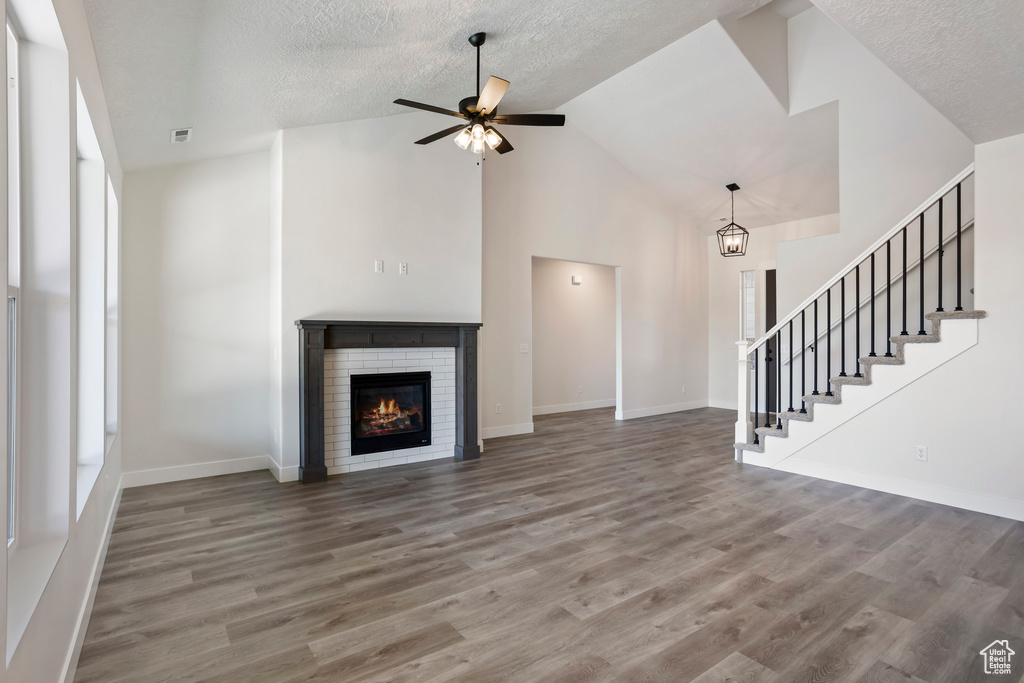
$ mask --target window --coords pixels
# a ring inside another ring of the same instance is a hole
[[[81,515],[103,465],[105,453],[105,332],[106,324],[105,277],[106,239],[107,229],[105,207],[107,188],[105,169],[97,138],[80,85],[77,89],[77,257],[78,261],[77,284],[78,365],[77,480],[77,516]]]
[[[756,339],[756,292],[755,288],[756,276],[755,271],[742,271],[742,323],[743,339],[752,341]]]
[[[8,493],[7,527],[8,548],[17,540],[18,448],[18,376],[17,367],[19,331],[18,305],[20,297],[20,246],[21,238],[20,199],[20,148],[18,56],[18,39],[9,21],[7,27],[7,67],[8,89],[7,133],[8,155],[8,284],[7,317],[8,353],[7,367],[8,373],[7,399],[8,403],[7,425],[8,429],[7,456],[8,480],[9,488]]]
[[[118,367],[119,307],[118,287],[119,277],[119,208],[113,185],[108,175],[107,179],[106,272],[106,329],[105,333],[106,355],[106,446],[108,449],[118,431],[118,387],[119,381]]]

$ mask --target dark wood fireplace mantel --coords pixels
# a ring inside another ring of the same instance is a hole
[[[477,332],[482,325],[478,323],[417,323],[320,320],[296,320],[299,333],[300,451],[299,479],[303,483],[326,481],[324,426],[324,349],[391,347],[454,347],[456,372],[456,429],[455,458],[463,460],[479,458],[477,414]]]

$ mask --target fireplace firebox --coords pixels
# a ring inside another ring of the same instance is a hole
[[[431,401],[430,372],[351,375],[351,451],[353,455],[395,450],[431,445],[430,405]]]

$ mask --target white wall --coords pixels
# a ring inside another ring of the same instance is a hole
[[[708,266],[709,404],[715,407],[735,409],[737,404],[737,353],[736,342],[741,339],[740,320],[740,273],[751,269],[756,272],[757,315],[755,324],[758,338],[767,331],[764,318],[765,310],[764,271],[777,268],[776,251],[782,243],[838,233],[840,218],[837,213],[818,217],[758,228],[751,231],[746,256],[725,258],[720,255],[717,237],[707,237]],[[788,311],[777,310],[777,315],[780,320]]]
[[[1024,174],[1024,134],[977,146],[976,160],[976,203],[975,258],[976,306],[989,314],[979,324],[979,344],[803,450],[782,466],[871,487],[1024,520],[1024,461],[1020,457],[1020,431],[1018,415],[1024,402],[1024,368],[1019,359],[1020,338],[1024,337],[1024,306],[1019,295],[1019,265],[1024,258],[1024,199],[1018,185]],[[928,462],[915,461],[916,445],[928,446]]]
[[[616,388],[616,284],[615,269],[608,266],[539,258],[534,258],[532,274],[533,338],[533,415],[546,414],[614,405]],[[582,285],[572,285],[572,276],[581,277]]]
[[[515,153],[487,158],[484,171],[484,231],[482,361],[482,390],[483,434],[485,438],[532,431],[532,358],[519,352],[521,343],[533,345],[531,302],[531,265],[533,256],[620,266],[622,333],[622,401],[618,407],[626,418],[705,405],[707,393],[706,249],[704,236],[677,226],[675,213],[667,202],[570,123],[562,129],[514,129]],[[504,405],[502,414],[496,414],[497,403]]]
[[[282,135],[281,312],[271,329],[280,328],[281,422],[272,426],[282,434],[280,476],[288,480],[298,475],[298,335],[294,321],[314,317],[355,320],[479,322],[481,306],[481,208],[480,171],[476,157],[445,139],[428,146],[416,146],[412,142],[445,126],[446,120],[435,115],[415,113],[384,118],[285,130]],[[384,273],[374,273],[374,260],[384,260]],[[408,275],[398,275],[398,262],[408,263]]]
[[[973,161],[974,147],[970,140],[889,69],[818,9],[810,9],[788,20],[790,115],[835,101],[839,101],[839,148],[840,234],[820,238],[790,242],[778,247],[779,315],[781,319],[881,235]]]
[[[48,579],[21,637],[8,631],[8,619],[0,619],[0,652],[14,650],[9,659],[0,659],[0,679],[13,683],[31,683],[60,680],[72,668],[84,634],[90,602],[119,493],[121,438],[119,434],[108,447],[101,473],[78,519],[74,519],[76,487],[65,486],[67,498],[60,506],[67,511],[67,538],[60,549],[59,557]],[[52,138],[64,147],[64,167],[52,178],[60,190],[52,199],[57,206],[73,207],[75,105],[74,84],[77,78],[93,120],[102,157],[116,197],[120,195],[122,177],[90,35],[81,0],[55,0],[54,4],[24,0],[12,1],[28,40],[53,46],[63,42],[67,52],[64,62],[65,82],[56,81],[68,94],[62,99],[67,111],[53,113],[69,131]],[[56,415],[36,415],[57,432],[69,431],[68,447],[64,452],[66,474],[74,476],[75,449],[71,448],[77,400],[72,393],[68,407]],[[6,563],[0,563],[0,584],[7,588],[0,592],[0,613],[9,614],[10,603],[25,589],[10,579]],[[52,338],[57,347],[73,348],[73,340]],[[0,499],[6,500],[6,468],[0,468],[0,480],[4,485]],[[64,369],[67,374],[61,381],[73,382],[74,368],[70,362]],[[63,228],[73,231],[73,215],[69,210]],[[0,510],[0,520],[6,528],[6,504]],[[0,420],[0,430],[6,443],[6,420]],[[6,397],[0,397],[0,408],[6,414]],[[6,268],[7,258],[0,258],[0,268]],[[70,336],[75,328],[69,324],[65,329]],[[0,348],[6,352],[6,340]]]
[[[265,467],[269,453],[270,351],[266,331],[269,325],[270,155],[265,152],[129,173],[124,180],[124,420],[124,470],[129,484],[216,473],[193,465],[237,460],[233,469]],[[177,472],[148,472],[166,468],[186,468]]]

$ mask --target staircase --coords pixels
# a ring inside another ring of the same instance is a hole
[[[986,312],[971,309],[973,269],[969,256],[965,269],[964,249],[972,243],[974,221],[963,216],[974,213],[965,205],[964,194],[973,187],[973,165],[959,174],[754,343],[738,341],[739,395],[735,448],[737,462],[773,467],[841,425],[977,343],[978,325]]]

